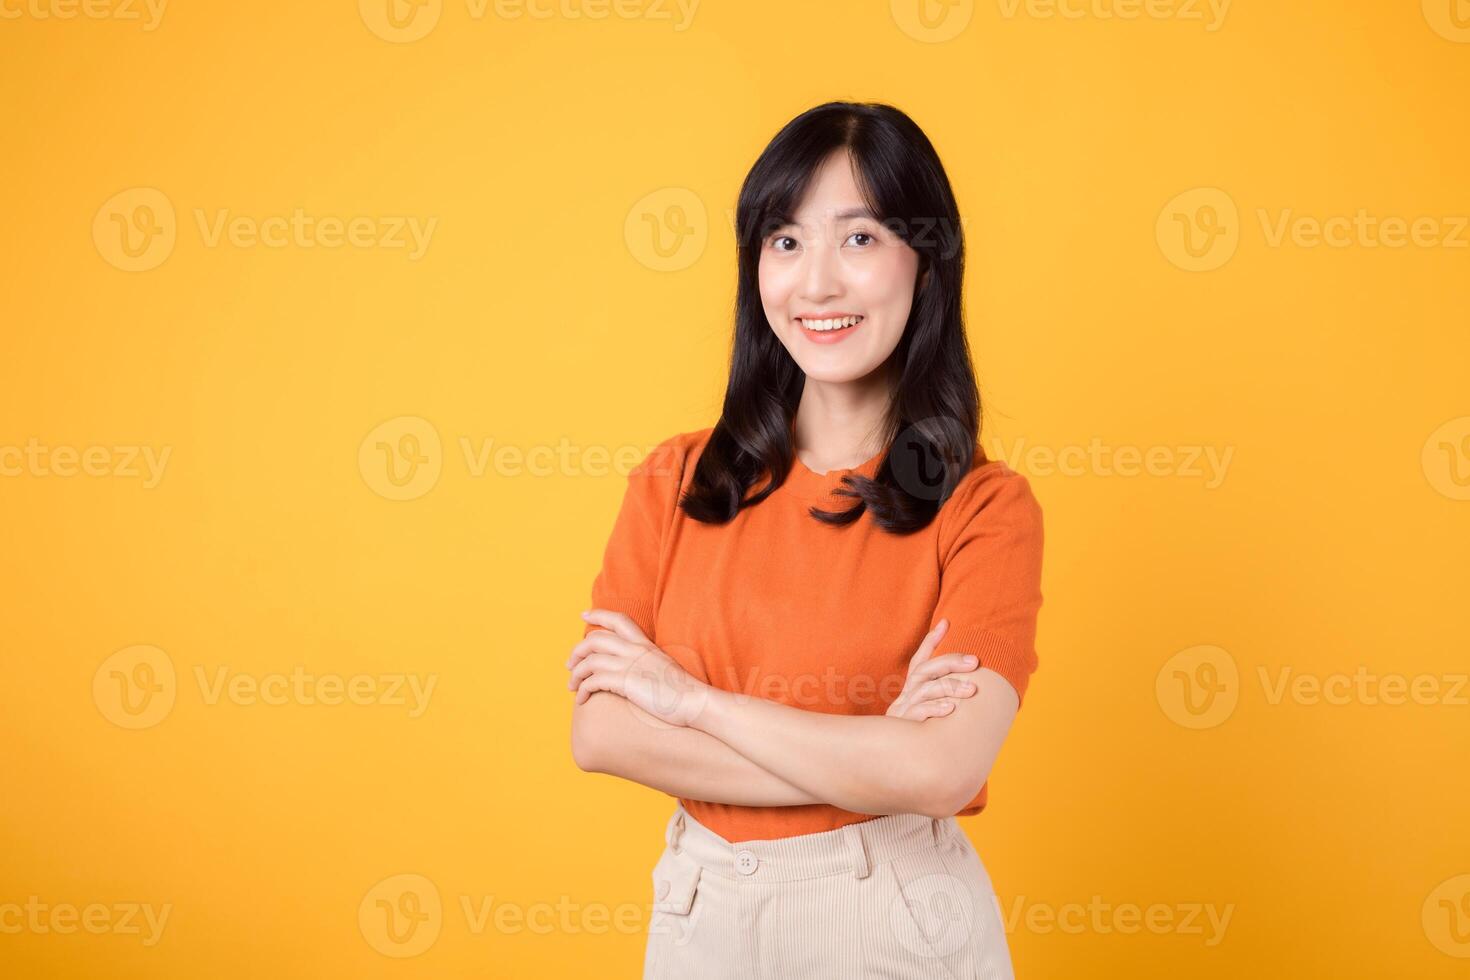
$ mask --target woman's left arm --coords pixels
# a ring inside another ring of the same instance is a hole
[[[1017,692],[1001,674],[983,667],[972,675],[977,688],[974,697],[958,700],[949,715],[917,723],[904,718],[824,714],[713,688],[689,726],[715,736],[755,763],[817,797],[844,809],[867,814],[918,813],[941,818],[955,814],[972,799],[986,780],[1019,708]]]

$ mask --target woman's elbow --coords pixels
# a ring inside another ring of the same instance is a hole
[[[932,817],[942,817],[958,812],[947,808],[958,791],[954,783],[954,775],[933,767],[913,766],[903,777],[886,779],[881,785],[870,785],[865,788],[872,806],[868,807],[837,804],[857,811],[881,814],[909,813]]]
[[[985,781],[982,775],[977,783],[973,774],[957,771],[952,767],[942,770],[929,780],[929,790],[922,801],[922,808],[918,811],[926,816],[941,819],[955,815],[970,803]]]
[[[602,697],[605,692],[595,692],[582,704],[574,705],[571,726],[571,752],[575,763],[583,772],[605,772],[605,749],[607,738],[605,721],[608,698]]]

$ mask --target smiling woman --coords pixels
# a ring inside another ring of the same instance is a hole
[[[633,472],[593,587],[584,636],[566,661],[575,698],[571,751],[581,768],[627,778],[677,797],[655,879],[644,977],[1010,977],[1010,956],[988,872],[954,819],[986,807],[988,777],[1034,672],[1042,542],[1041,511],[1025,478],[979,449],[980,405],[960,312],[964,246],[954,197],[934,148],[912,120],[889,105],[830,103],[801,114],[778,133],[747,175],[737,210],[739,273],[734,351],[722,414],[715,426],[666,438]]]

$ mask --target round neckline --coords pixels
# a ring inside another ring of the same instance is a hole
[[[833,492],[847,488],[842,481],[844,475],[862,476],[873,478],[885,454],[884,449],[857,466],[833,469],[821,474],[816,473],[802,462],[793,442],[790,468],[781,488],[807,501],[817,501],[838,506],[850,506],[856,499]]]

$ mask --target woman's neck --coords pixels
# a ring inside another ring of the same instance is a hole
[[[793,423],[792,432],[795,448],[803,463],[816,473],[858,467],[881,451],[884,427],[891,395],[880,371],[869,378],[854,382],[830,383],[806,379]]]

